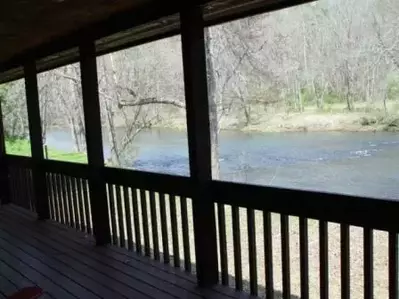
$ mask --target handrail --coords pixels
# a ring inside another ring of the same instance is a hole
[[[60,161],[50,160],[45,160],[42,162],[43,170],[47,172],[58,173],[62,173],[66,175],[87,179],[89,175],[89,168],[87,164],[76,163]]]
[[[399,202],[391,200],[376,199],[372,198],[320,192],[284,188],[260,186],[236,183],[213,181],[211,186],[214,201],[218,203],[267,211],[319,220],[372,228],[382,230],[399,232],[399,225],[397,212],[399,208]]]
[[[6,159],[7,163],[22,167],[30,168],[33,166],[34,162],[34,160],[30,157],[14,155],[7,154],[6,157]]]
[[[390,231],[399,231],[399,224],[396,211],[399,207],[399,202],[388,200],[356,196],[284,188],[260,186],[239,183],[212,181],[211,186],[212,199],[216,203],[261,210],[295,216],[359,226]],[[136,188],[157,192],[176,194],[190,198],[195,190],[194,182],[188,177],[117,168],[103,167],[100,171],[105,183],[132,186]],[[61,161],[45,160],[42,165],[45,172],[61,173],[69,176],[87,179],[89,174],[88,165]],[[33,166],[33,159],[29,157],[7,155],[7,161],[11,164],[28,168]]]
[[[134,170],[105,167],[102,170],[102,176],[107,183],[133,186],[140,189],[145,189],[151,191],[176,194],[177,193],[183,196],[191,197],[194,190],[194,185],[191,179],[187,177],[165,174],[147,172]]]

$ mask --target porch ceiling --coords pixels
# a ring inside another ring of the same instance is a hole
[[[32,58],[38,60],[38,70],[41,71],[78,60],[77,46],[81,39],[97,39],[97,53],[104,53],[159,37],[175,34],[179,32],[179,23],[176,14],[186,1],[170,0],[54,0],[15,0],[0,2],[0,83],[16,79],[22,76],[21,63]],[[205,20],[209,24],[213,24],[236,18],[243,15],[265,11],[308,2],[310,0],[195,0],[204,5]]]

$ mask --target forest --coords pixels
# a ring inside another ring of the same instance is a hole
[[[218,171],[218,137],[221,130],[274,131],[321,131],[341,130],[345,131],[378,130],[395,131],[399,129],[399,24],[399,2],[395,0],[323,0],[312,3],[205,28],[207,63],[208,91],[214,171]],[[127,153],[133,149],[135,138],[144,130],[161,127],[184,130],[186,125],[183,72],[180,35],[105,55],[97,58],[99,87],[104,135],[112,147],[107,164],[115,166],[123,165]],[[69,131],[74,141],[76,153],[85,153],[85,134],[79,63],[38,74],[38,80],[44,145],[48,131],[56,127],[63,128]],[[8,147],[17,142],[25,142],[22,147],[29,147],[27,140],[29,135],[24,84],[23,79],[0,85],[0,99]],[[81,156],[74,154],[71,159],[84,160]]]

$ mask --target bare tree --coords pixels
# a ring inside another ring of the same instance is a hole
[[[3,119],[4,124],[5,136],[8,139],[24,139],[28,138],[29,133],[26,100],[25,95],[24,80],[18,80],[1,86],[1,90],[0,103],[2,105]]]

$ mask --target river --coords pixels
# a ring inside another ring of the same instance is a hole
[[[399,199],[399,133],[378,133],[362,132],[350,133],[346,132],[273,133],[255,133],[233,132],[221,132],[220,141],[220,156],[221,180],[241,182],[249,182],[253,184],[267,185],[324,191],[391,199]],[[126,163],[136,169],[170,174],[189,175],[188,148],[186,132],[162,129],[143,132],[135,139],[134,146],[131,150],[136,157]],[[48,133],[47,140],[48,146],[62,150],[73,151],[73,141],[68,130],[53,130]],[[105,157],[109,156],[109,145],[104,137],[104,149]]]

